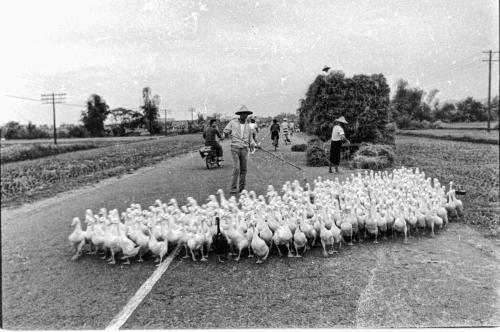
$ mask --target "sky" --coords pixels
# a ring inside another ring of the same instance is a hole
[[[169,109],[168,118],[190,119],[189,107],[206,114],[220,113],[231,115],[244,104],[258,116],[276,115],[283,112],[294,113],[310,84],[326,65],[347,75],[383,73],[393,91],[398,79],[406,79],[412,87],[419,87],[427,91],[437,87],[439,100],[459,100],[469,96],[482,100],[487,99],[488,83],[488,66],[486,50],[499,51],[499,9],[497,0],[264,0],[18,0],[0,2],[0,39],[3,45],[0,64],[0,123],[15,121],[23,123],[52,124],[52,106],[39,102],[41,93],[66,92],[66,104],[56,104],[56,123],[78,123],[83,106],[91,94],[100,94],[111,108],[123,107],[137,110],[142,102],[142,88],[150,87],[153,95],[161,96],[160,109]],[[499,93],[499,71],[498,62],[492,64],[492,96]]]

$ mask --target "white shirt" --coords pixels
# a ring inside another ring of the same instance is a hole
[[[334,141],[340,141],[345,135],[343,128],[339,125],[336,125],[333,127],[331,140]]]
[[[254,130],[256,129],[257,124],[255,123],[251,123],[249,124],[251,129]]]
[[[240,136],[243,137],[244,129],[245,124],[241,124],[240,122]]]
[[[289,128],[289,123],[285,121],[285,123],[284,121],[281,125],[281,129],[284,131],[282,132],[287,132]]]

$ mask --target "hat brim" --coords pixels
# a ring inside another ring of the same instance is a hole
[[[235,113],[236,115],[247,114],[253,114],[253,112],[249,111],[239,111]]]
[[[337,120],[339,119],[335,120],[335,122],[344,123],[344,124],[348,124],[348,122],[344,120]]]

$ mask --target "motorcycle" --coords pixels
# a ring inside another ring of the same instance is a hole
[[[214,147],[210,146],[204,146],[199,150],[200,156],[201,154],[202,159],[205,159],[205,161],[207,169],[214,168],[212,167],[218,166],[216,167],[221,167],[221,165],[217,158],[216,151]]]
[[[202,159],[205,159],[205,161],[207,169],[209,169],[215,167],[215,166],[220,167],[222,166],[221,161],[218,160],[215,147],[211,146],[203,146],[199,151],[200,154]],[[225,139],[224,134],[221,135],[223,135],[219,142]]]

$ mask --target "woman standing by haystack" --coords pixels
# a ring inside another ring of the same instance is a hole
[[[338,167],[340,162],[340,158],[342,142],[344,139],[350,145],[350,141],[345,137],[345,134],[341,124],[348,124],[343,115],[334,121],[334,126],[332,132],[330,152],[330,156],[329,173],[332,173],[332,163],[335,168],[335,172],[338,173]]]

